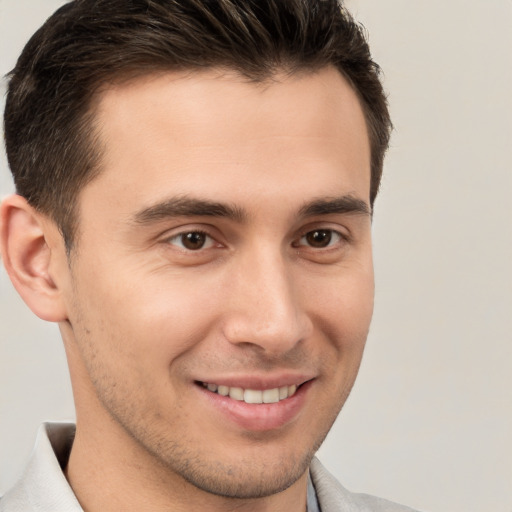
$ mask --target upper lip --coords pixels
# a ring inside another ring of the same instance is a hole
[[[222,385],[229,387],[237,387],[245,389],[264,390],[277,388],[285,386],[296,385],[297,387],[306,382],[313,379],[315,376],[311,374],[300,374],[284,373],[277,375],[268,375],[264,376],[252,375],[238,375],[228,376],[224,375],[220,376],[203,377],[194,380],[202,383]]]

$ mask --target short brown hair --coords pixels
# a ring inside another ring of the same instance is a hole
[[[99,146],[94,136],[94,117],[91,106],[95,94],[102,85],[118,80],[164,70],[194,70],[213,67],[228,67],[256,81],[261,81],[284,69],[289,72],[314,70],[333,65],[346,77],[358,95],[366,117],[371,147],[371,181],[370,200],[373,205],[380,183],[384,154],[388,146],[391,126],[386,99],[379,77],[379,67],[373,62],[363,30],[336,0],[75,0],[59,8],[32,37],[25,47],[10,77],[4,118],[7,155],[18,193],[23,196],[38,210],[48,215],[57,223],[70,251],[77,223],[76,204],[80,189],[99,172]]]

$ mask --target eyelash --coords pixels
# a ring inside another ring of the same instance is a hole
[[[348,236],[336,230],[328,228],[320,228],[316,229],[312,229],[303,232],[299,238],[292,245],[297,248],[306,247],[313,250],[329,250],[343,241],[348,241]],[[206,231],[199,229],[194,229],[180,232],[165,240],[166,243],[177,246],[182,250],[186,252],[199,252],[213,247],[216,242],[215,238]],[[324,247],[316,247],[310,243],[302,244],[301,241],[310,235],[312,236],[323,233],[327,235],[327,245]],[[195,249],[188,247],[184,244],[184,237],[188,236],[193,235],[197,237],[202,237],[206,240],[201,246]],[[335,242],[331,243],[334,236]]]
[[[172,245],[178,245],[181,250],[189,252],[198,252],[201,250],[209,248],[215,244],[215,239],[210,234],[202,230],[197,229],[193,230],[183,231],[174,235],[164,240],[168,243]],[[197,249],[192,249],[185,246],[183,242],[183,238],[188,235],[198,235],[205,238],[211,240],[208,248],[203,245]],[[172,241],[180,241],[180,244],[172,244]]]
[[[331,249],[335,246],[344,241],[348,241],[348,237],[344,234],[334,229],[328,228],[317,228],[304,232],[298,240],[299,243],[293,244],[296,247],[300,247],[305,246],[314,250],[327,250]],[[301,241],[310,235],[318,234],[321,233],[327,234],[328,238],[328,245],[324,247],[315,247],[310,244],[300,244]],[[331,244],[333,237],[337,239]]]

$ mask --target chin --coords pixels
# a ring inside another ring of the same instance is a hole
[[[277,494],[287,489],[300,479],[307,470],[314,454],[309,454],[298,459],[289,458],[285,461],[274,462],[271,466],[258,461],[239,461],[235,464],[227,464],[220,462],[199,462],[195,464],[189,460],[179,472],[184,479],[197,488],[211,494],[226,498],[237,499],[253,499],[262,498]]]

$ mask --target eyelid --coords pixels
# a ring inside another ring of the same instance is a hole
[[[315,231],[329,231],[339,236],[343,240],[349,242],[353,239],[349,229],[339,224],[332,225],[334,223],[327,222],[314,222],[307,225],[303,227],[298,231],[296,236],[293,240],[297,241],[301,240],[306,235]]]
[[[346,237],[340,231],[329,228],[318,228],[306,231],[302,236],[300,236],[294,246],[301,248],[305,248],[317,251],[324,251],[336,248],[342,241],[346,241]],[[323,247],[316,247],[307,243],[300,243],[306,236],[316,231],[322,231],[331,233],[332,237],[329,241],[327,246]]]
[[[160,238],[161,243],[173,246],[184,252],[191,253],[198,253],[216,246],[223,246],[222,242],[218,242],[220,237],[216,232],[215,234],[213,228],[206,227],[203,225],[195,225],[183,225],[172,229],[165,232]],[[196,250],[188,249],[181,244],[173,243],[173,240],[179,240],[184,235],[189,233],[199,233],[210,239],[207,246]]]
[[[215,244],[215,240],[207,233],[197,230],[192,231],[186,231],[178,233],[167,239],[167,243],[178,246],[181,250],[193,252],[198,252],[207,249],[211,247]],[[184,246],[182,242],[182,237],[191,233],[195,233],[199,234],[203,236],[207,239],[209,239],[203,246],[195,250],[194,249],[190,249]]]

